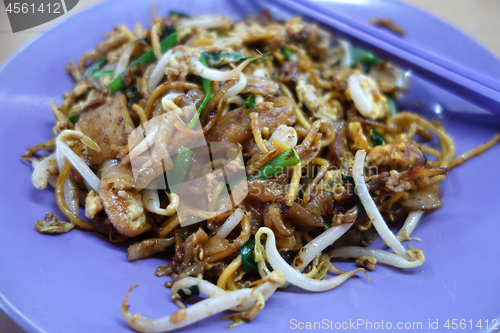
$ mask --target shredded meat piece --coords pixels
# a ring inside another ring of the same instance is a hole
[[[296,88],[297,95],[299,100],[308,108],[310,112],[317,116],[321,116],[333,120],[337,120],[339,112],[339,106],[335,103],[329,103],[321,99],[320,99],[318,90],[311,84],[307,84],[301,80],[298,84]]]
[[[100,146],[101,150],[99,153],[91,149],[84,149],[84,155],[90,167],[101,165],[105,161],[118,157],[120,152],[128,147],[128,136],[134,127],[133,123],[128,111],[126,99],[123,94],[118,94],[113,97],[109,98],[105,104],[89,110],[81,114],[75,128],[88,136]],[[101,124],[106,126],[96,126],[96,124]]]
[[[342,177],[342,170],[331,170],[326,172],[325,176],[323,178],[318,184],[316,188],[319,191],[323,190],[324,191],[328,191],[332,193],[335,200],[340,201],[345,197],[346,191]]]
[[[262,179],[252,178],[247,180],[248,188],[248,198],[260,202],[269,202],[273,200],[278,196],[286,194],[286,187],[287,181],[286,177],[280,176],[269,178]]]
[[[150,229],[150,225],[146,222],[145,210],[141,194],[134,188],[135,184],[132,172],[130,165],[121,165],[115,160],[107,161],[102,170],[102,177],[99,186],[99,195],[107,215],[115,228],[123,235],[130,237],[136,236]]]
[[[391,169],[389,178],[386,183],[386,190],[397,193],[400,192],[408,191],[411,187],[411,183],[402,179],[401,180],[400,174],[397,170],[392,170]]]
[[[265,96],[268,98],[270,98],[277,93],[279,87],[277,82],[268,78],[250,75],[246,75],[247,80],[247,84],[245,88],[241,93],[244,94],[249,94]]]
[[[251,111],[245,106],[231,111],[217,122],[207,134],[206,138],[208,142],[220,142],[227,141],[235,143],[242,142],[249,140],[252,136],[249,113]],[[285,97],[280,97],[275,99],[274,103],[268,102],[259,103],[256,107],[257,112],[259,112],[261,121],[261,126],[268,128],[271,132],[281,124],[292,125],[295,121],[295,112],[289,99]]]
[[[423,166],[425,165],[425,158],[421,150],[404,136],[399,136],[401,137],[388,144],[374,147],[368,154],[366,160],[372,165],[380,167],[384,169],[407,168]]]

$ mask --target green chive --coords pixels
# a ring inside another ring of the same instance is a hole
[[[69,120],[72,124],[76,124],[78,122],[80,114],[76,114],[74,115],[70,117],[69,116]]]
[[[186,179],[190,171],[193,160],[193,152],[189,149],[183,146],[180,146],[179,150],[174,163],[173,174],[173,180],[175,184],[179,184],[183,183]]]
[[[97,79],[101,77],[108,76],[113,76],[114,74],[114,70],[108,70],[104,71],[96,71],[92,74],[93,78]]]
[[[255,97],[256,96],[252,95],[247,98],[247,99],[243,104],[248,107],[251,108],[255,108]]]
[[[87,68],[83,77],[84,78],[85,78],[90,75],[93,75],[96,71],[100,70],[107,61],[106,59],[99,59],[94,62]]]
[[[297,164],[301,162],[299,157],[293,148],[290,148],[274,158],[261,168],[257,172],[252,178],[264,178],[273,177],[284,171],[288,168]]]
[[[424,158],[424,166],[426,165],[428,160],[426,155],[421,147],[419,145],[418,149],[419,148]]]
[[[360,62],[364,65],[371,66],[375,65],[381,62],[383,60],[377,56],[373,53],[363,49],[359,48],[353,48],[352,51],[352,60],[351,67],[355,67],[356,66],[358,62]]]
[[[387,95],[385,95],[387,99],[387,103],[389,107],[389,110],[391,115],[395,115],[397,112],[397,106],[395,100],[391,97]]]
[[[167,37],[160,42],[161,50],[162,54],[173,47],[178,43],[179,34],[174,30],[169,33]],[[157,60],[153,50],[150,50],[143,55],[139,58],[130,64],[128,68],[134,67],[141,63],[150,64]],[[121,76],[125,71],[118,75],[109,83],[108,87],[112,94],[124,87],[124,83]]]
[[[196,284],[189,287],[182,289],[181,289],[176,293],[179,295],[180,299],[182,302],[186,302],[190,297],[199,295],[200,291],[198,285],[197,286]]]
[[[255,239],[253,235],[252,235],[248,241],[244,244],[242,245],[240,249],[240,253],[242,258],[242,268],[245,273],[250,274],[258,274],[258,268],[253,255],[254,250],[255,246]]]
[[[356,219],[356,222],[362,214],[365,213],[365,210],[358,195],[356,194],[355,189],[355,184],[353,178],[354,177],[343,175],[342,173],[342,181],[345,183],[351,183],[352,185],[353,190],[353,194],[356,204],[358,212]]]
[[[175,185],[181,185],[186,179],[189,174],[192,165],[193,159],[193,152],[189,149],[183,146],[181,146],[178,151],[176,158],[174,162],[174,166],[172,170],[169,170],[163,173],[166,189],[166,193],[169,194],[177,191],[179,186]],[[168,179],[170,179],[170,183],[169,183]]]
[[[327,230],[331,228],[331,223],[332,221],[325,218],[325,216],[323,216],[324,220],[324,229]]]
[[[204,91],[205,95],[205,97],[202,103],[188,125],[188,128],[193,129],[196,125],[199,117],[202,111],[206,105],[210,102],[211,98],[211,84],[210,80],[203,78],[201,78],[202,82],[202,87]],[[203,65],[207,66],[207,62],[205,58],[201,56],[200,61]]]
[[[169,16],[173,16],[175,15],[181,17],[188,18],[192,17],[191,16],[182,12],[172,10],[170,11],[169,12]]]
[[[373,129],[371,131],[371,140],[373,147],[379,146],[381,145],[385,145],[386,143],[382,136],[377,132]]]
[[[292,55],[293,53],[290,49],[286,48],[285,47],[282,51],[282,53],[284,57],[284,59],[288,61]]]
[[[272,78],[270,79],[275,80],[277,73],[276,69],[272,72],[271,77]]]
[[[172,173],[168,171],[165,171],[163,174],[164,179],[166,188],[166,190],[165,190],[167,195],[173,192],[170,189],[169,184],[167,178],[170,178],[170,176],[167,176],[167,173],[170,174]]]

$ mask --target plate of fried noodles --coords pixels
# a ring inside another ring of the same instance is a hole
[[[232,331],[315,329],[392,329],[427,330],[457,326],[468,331],[494,331],[500,327],[498,305],[500,295],[496,220],[499,215],[497,188],[500,121],[494,115],[391,61],[390,54],[379,53],[280,5],[258,1],[115,1],[101,4],[71,18],[29,44],[0,69],[0,109],[2,113],[2,214],[0,240],[0,307],[28,332],[159,332],[175,330],[212,331],[226,327]],[[318,4],[408,41],[494,79],[500,78],[499,61],[475,42],[439,20],[395,1],[327,1]]]

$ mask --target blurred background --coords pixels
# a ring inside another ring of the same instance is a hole
[[[498,57],[500,57],[500,39],[497,32],[500,31],[500,20],[498,20],[498,13],[500,13],[500,0],[398,0],[423,10],[453,25],[478,41]],[[42,25],[23,31],[13,34],[4,8],[0,9],[0,65],[21,47],[62,20],[66,20],[73,15],[94,5],[104,1],[105,0],[80,0],[77,6],[67,14],[57,19]],[[0,309],[0,333],[23,333],[24,331],[20,328],[8,317]]]
[[[498,57],[500,57],[500,38],[498,38],[498,31],[500,31],[500,20],[498,20],[498,13],[500,13],[500,0],[398,0],[421,9],[453,25],[477,40]],[[5,10],[0,10],[0,65],[14,52],[24,44],[35,38],[41,33],[50,29],[51,26],[87,8],[106,0],[80,0],[77,6],[66,14],[57,19],[42,25],[23,31],[13,34],[11,30]],[[355,1],[353,0],[342,0],[345,1]]]

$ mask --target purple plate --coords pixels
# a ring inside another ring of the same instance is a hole
[[[120,304],[129,287],[134,284],[141,284],[130,299],[131,311],[153,318],[171,314],[177,307],[170,301],[170,292],[162,284],[169,279],[155,277],[154,270],[165,261],[155,258],[131,263],[126,260],[126,247],[108,243],[91,232],[72,231],[65,235],[51,236],[38,233],[33,224],[49,210],[57,211],[53,191],[37,191],[31,184],[31,167],[19,160],[25,149],[50,137],[53,120],[49,103],[62,103],[62,94],[71,88],[72,83],[64,69],[69,59],[77,59],[103,39],[103,34],[120,24],[131,26],[136,22],[150,25],[150,5],[156,1],[113,0],[99,5],[73,17],[29,44],[0,69],[1,150],[0,171],[2,189],[0,235],[0,307],[24,329],[29,332],[131,332],[120,313]],[[499,216],[497,167],[500,145],[452,171],[442,185],[443,208],[426,215],[414,233],[422,242],[412,244],[423,250],[427,260],[419,269],[402,270],[380,266],[367,278],[351,279],[338,288],[326,293],[305,293],[293,287],[277,293],[266,303],[266,307],[251,323],[230,329],[235,332],[266,330],[285,331],[316,323],[316,328],[356,329],[362,331],[403,327],[428,332],[430,323],[441,330],[456,327],[464,331],[496,331],[500,326],[500,278],[498,232],[494,226]],[[448,25],[422,12],[397,2],[374,0],[349,1],[337,0],[319,4],[363,22],[374,17],[391,18],[408,32],[404,38],[419,46],[498,80],[500,76],[500,62],[474,41]],[[409,93],[400,103],[402,107],[413,108],[429,117],[440,117],[456,142],[458,153],[463,152],[487,140],[500,129],[495,119],[482,118],[485,111],[413,74]],[[176,8],[191,14],[213,13],[228,14],[240,19],[247,13],[256,14],[263,6],[242,1],[193,1],[187,9],[184,1],[161,2],[158,7],[160,15]],[[220,329],[229,324],[217,315],[186,328],[198,332]]]

